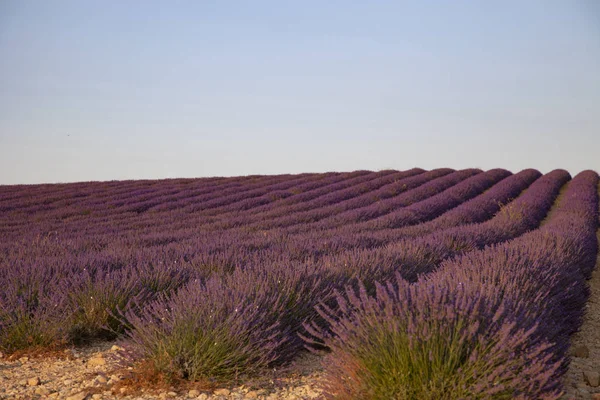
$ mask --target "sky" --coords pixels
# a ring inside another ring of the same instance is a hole
[[[461,1],[440,0],[406,1],[159,1],[1,0],[0,5],[0,184],[16,184],[338,171],[425,168],[505,168],[514,172],[531,167],[544,172],[563,167],[573,174],[586,169],[600,170],[600,3],[595,0]]]

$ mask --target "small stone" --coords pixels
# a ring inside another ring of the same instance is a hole
[[[84,400],[87,398],[88,394],[84,391],[83,391],[67,397],[66,400]]]
[[[230,390],[223,388],[222,388],[214,391],[213,393],[218,396],[228,396],[230,394]]]
[[[110,350],[114,352],[121,351],[119,350],[123,350],[124,349],[116,345],[113,345]]]
[[[579,346],[574,347],[571,352],[572,357],[587,358],[589,357],[589,350],[587,346],[583,345],[579,345]]]
[[[188,392],[188,397],[191,398],[197,398],[200,394],[201,393],[197,390],[193,389]]]
[[[600,393],[597,393],[595,394],[592,395],[592,400],[600,400]]]
[[[104,384],[108,382],[108,379],[103,375],[98,375],[95,379],[95,381],[101,384]]]
[[[54,392],[50,394],[47,396],[50,398],[57,398],[59,396],[59,392]]]
[[[246,393],[245,398],[249,399],[253,399],[258,398],[258,394],[257,391],[250,391]]]
[[[92,400],[93,399],[97,400],[102,399],[102,395],[100,394],[93,394],[92,396]]]
[[[70,379],[66,379],[63,381],[63,385],[66,386],[71,386],[73,383],[74,382]]]
[[[201,393],[198,397],[199,400],[206,400],[208,399],[208,395],[205,393]]]
[[[39,387],[35,389],[35,394],[37,394],[41,396],[46,396],[50,394],[50,390],[44,387]]]
[[[40,381],[39,377],[35,377],[27,380],[27,384],[30,386],[36,386],[40,385]]]
[[[22,357],[18,360],[22,362],[27,362],[29,359],[29,357]]]
[[[175,392],[169,391],[171,392],[167,392],[167,396],[170,397],[176,397],[177,395],[177,393]]]
[[[106,364],[106,363],[105,359],[101,356],[96,356],[94,357],[89,359],[88,362],[88,366],[101,366]]]
[[[583,373],[584,379],[588,385],[592,387],[596,387],[600,386],[600,374],[596,372],[590,371],[584,371]]]

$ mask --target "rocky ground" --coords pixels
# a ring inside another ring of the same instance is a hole
[[[584,322],[580,331],[574,337],[572,343],[572,359],[569,371],[566,376],[565,385],[566,394],[563,399],[589,399],[600,400],[600,254],[599,254],[596,267],[589,282],[591,290],[591,295],[586,306],[586,313]],[[600,242],[600,232],[598,238]]]
[[[103,342],[80,348],[68,349],[63,352],[42,356],[26,356],[15,359],[0,358],[0,399],[64,399],[68,400],[113,399],[162,399],[261,399],[265,400],[286,399],[317,399],[321,397],[321,392],[318,388],[319,374],[319,363],[315,356],[306,355],[293,367],[279,376],[275,370],[273,376],[252,385],[243,385],[235,387],[219,387],[208,390],[202,387],[189,386],[184,389],[166,386],[142,389],[132,383],[132,368],[123,367],[121,349],[113,343]]]

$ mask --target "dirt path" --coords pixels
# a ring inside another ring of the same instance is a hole
[[[600,252],[599,252],[595,269],[589,282],[591,292],[590,297],[586,306],[586,313],[583,324],[580,331],[574,335],[571,346],[572,360],[565,381],[565,387],[566,393],[563,399],[589,399],[600,400]],[[600,229],[597,235],[600,244]]]

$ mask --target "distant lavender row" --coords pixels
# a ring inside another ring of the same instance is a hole
[[[418,182],[421,184],[415,186],[414,184],[409,186],[398,194],[395,191],[393,196],[385,196],[370,204],[346,210],[340,214],[328,217],[324,223],[333,226],[354,223],[358,221],[375,218],[395,210],[426,199],[454,185],[471,176],[481,173],[481,170],[469,169],[454,172],[423,181]],[[436,170],[430,172],[433,174]]]
[[[18,211],[19,219],[9,214],[0,215],[0,220],[30,226],[35,224],[40,217],[45,223],[54,218],[59,222],[69,219],[79,219],[83,223],[87,223],[91,219],[108,218],[112,220],[118,215],[123,215],[119,219],[141,221],[145,216],[139,216],[137,212],[127,213],[126,207],[117,207],[111,200],[110,196],[118,196],[129,194],[128,206],[136,201],[136,192],[128,181],[117,185],[110,183],[90,183],[66,185],[66,193],[58,190],[51,194],[45,193],[43,199],[37,199],[33,196],[33,203],[23,202],[20,207],[0,202],[0,209]],[[178,209],[200,199],[199,194],[208,195],[208,199],[214,198],[216,192],[217,196],[227,194],[229,190],[237,191],[246,190],[243,185],[249,189],[255,188],[257,183],[263,185],[269,181],[263,177],[249,177],[244,179],[238,178],[205,182],[204,180],[170,180],[162,181],[160,185],[155,186],[156,181],[146,181],[136,182],[136,187],[144,187],[144,193],[148,193],[149,187],[155,188],[150,192],[162,200],[166,206]],[[346,174],[334,174],[334,180],[339,175],[343,178],[353,178],[366,175],[366,170],[353,173]],[[180,189],[179,193],[172,197],[161,198],[161,193],[170,192]],[[158,219],[156,215],[151,215],[146,219],[155,223]],[[36,205],[34,209],[29,208],[28,204],[39,204],[43,206]],[[321,174],[327,182],[329,174]],[[35,186],[29,189],[33,192],[38,188]],[[281,180],[285,178],[279,177],[276,179]],[[105,188],[98,191],[98,187]],[[71,192],[67,189],[72,187]],[[147,194],[141,196],[151,196]]]
[[[423,222],[436,217],[470,199],[479,195],[484,191],[511,174],[510,172],[502,169],[495,169],[473,176],[432,196],[395,210],[387,214],[363,223],[353,225],[354,231],[392,229]],[[347,225],[351,223],[365,220],[366,215],[373,215],[373,209],[380,210],[381,206],[377,205],[369,210],[365,209],[354,210],[352,215],[340,215],[338,219],[334,224],[330,224],[325,221],[318,227],[325,229],[341,225]],[[379,210],[376,214],[380,214]]]
[[[307,223],[315,222],[327,217],[346,211],[357,204],[353,201],[347,202],[361,196],[364,203],[364,198],[360,193],[367,193],[368,189],[363,192],[357,191],[349,192],[343,197],[336,197],[318,207],[302,213],[295,213],[291,215],[250,225],[255,228],[262,229],[285,228],[296,225],[301,225],[301,229]],[[471,176],[481,173],[481,170],[470,169],[453,172],[428,181],[413,189],[392,197],[373,203],[373,198],[368,195],[366,203],[377,205],[380,210],[385,207],[389,210],[424,199]],[[407,183],[399,182],[403,186]]]
[[[319,197],[320,201],[323,202],[327,196],[331,197],[335,196],[342,197],[347,195],[347,193],[358,193],[369,192],[403,179],[411,176],[421,174],[423,170],[417,169],[400,172],[388,173],[382,176],[377,176],[370,180],[343,190]],[[228,212],[245,210],[270,203],[274,206],[266,209],[262,207],[260,215],[253,213],[245,213],[250,217],[254,216],[254,220],[246,220],[246,223],[253,221],[263,220],[268,212],[273,213],[274,210],[289,207],[286,203],[267,201],[276,193],[268,193],[266,199],[262,198],[252,199],[236,206],[222,210]],[[228,219],[228,215],[221,212],[218,216],[219,220]],[[225,226],[218,226],[218,229],[223,229]],[[327,208],[323,206],[321,209]],[[210,228],[215,230],[215,227]]]
[[[483,222],[492,217],[505,205],[514,199],[534,181],[542,175],[536,170],[528,169],[518,173],[502,180],[478,196],[452,209],[431,221],[421,223],[417,225],[394,229],[385,229],[377,231],[354,232],[356,225],[335,229],[321,233],[323,241],[326,236],[330,240],[342,237],[347,241],[346,247],[357,248],[379,246],[396,241],[402,238],[424,236],[430,233],[457,226]]]
[[[219,214],[220,211],[227,211],[227,207],[233,208],[232,206],[239,202],[244,202],[245,200],[252,199],[271,193],[275,193],[280,191],[310,182],[315,179],[322,179],[321,175],[303,175],[305,176],[292,177],[290,176],[279,181],[276,181],[269,185],[249,190],[248,191],[239,189],[235,192],[225,196],[221,195],[216,196],[209,201],[195,201],[183,207],[181,211],[188,212],[198,212],[206,215]]]
[[[298,195],[281,202],[257,208],[251,213],[247,213],[229,218],[220,218],[213,226],[207,226],[207,229],[216,230],[226,229],[234,227],[245,226],[267,219],[273,219],[287,215],[305,212],[311,207],[317,207],[329,198],[336,196],[345,196],[346,191],[353,191],[356,193],[362,193],[371,182],[366,182],[352,187],[346,187],[341,190],[333,190],[333,186],[327,187],[323,190],[318,192],[314,191]],[[427,180],[431,174],[438,174],[442,175],[451,172],[450,170],[436,170],[429,173],[417,168],[405,171],[393,177],[391,183],[386,184],[373,192],[379,192],[387,190],[397,192],[402,185],[408,185],[415,181],[419,182],[423,180]],[[358,198],[355,197],[346,201],[356,200]],[[366,196],[359,194],[359,198]],[[386,180],[390,178],[384,176]]]
[[[195,189],[199,187],[201,192],[208,192],[215,189],[219,190],[242,183],[247,184],[269,179],[269,177],[240,177],[236,178],[211,178],[153,181],[92,182],[68,184],[21,186],[9,186],[12,190],[0,199],[0,210],[7,211],[16,207],[21,211],[29,206],[34,206],[40,203],[62,206],[65,200],[72,202],[91,197],[99,200],[115,198],[125,195],[129,197],[134,197],[136,193],[147,193],[158,183],[154,190],[161,190],[172,187],[179,187],[183,193],[191,185]]]
[[[370,203],[376,200],[370,194],[371,191],[387,188],[389,190],[398,193],[408,189],[408,185],[414,186],[421,182],[429,182],[433,177],[438,176],[447,177],[456,174],[456,172],[448,174],[446,170],[435,170],[427,173],[420,174],[416,176],[407,175],[387,182],[383,185],[370,186],[366,185],[356,186],[343,191],[332,193],[321,197],[307,207],[303,207],[304,210],[291,213],[286,213],[278,217],[265,220],[250,221],[247,226],[251,229],[261,229],[259,230],[285,228],[318,220],[325,217],[342,212],[353,207],[358,203]]]
[[[509,240],[538,227],[550,209],[562,186],[571,178],[565,170],[554,170],[537,180],[517,198],[506,206],[493,218],[483,223],[466,225],[435,232],[418,238],[406,238],[374,250],[353,250],[331,257],[327,262],[369,281],[384,279],[397,270],[406,280],[413,281],[420,275],[428,273],[436,269],[442,261],[450,257],[479,248]]]
[[[423,171],[419,169],[413,169],[408,171],[390,174],[390,170],[378,173],[354,175],[355,177],[338,182],[331,183],[329,178],[324,184],[312,189],[307,186],[313,182],[289,189],[284,200],[273,196],[278,194],[274,187],[265,195],[235,202],[229,206],[219,209],[219,214],[212,216],[212,210],[208,210],[211,216],[205,217],[205,213],[201,210],[195,213],[192,208],[188,207],[189,201],[179,207],[174,215],[168,217],[176,223],[184,219],[197,226],[203,226],[207,229],[221,229],[245,224],[249,221],[263,220],[283,210],[289,214],[300,207],[304,209],[312,207],[315,203],[319,204],[345,195],[349,192],[360,190],[378,185],[382,182],[394,180],[400,177],[419,174]],[[158,220],[157,215],[148,215],[138,219],[139,222],[148,221],[149,226]],[[299,198],[309,200],[302,203],[298,202]],[[246,211],[243,216],[238,216],[241,210]],[[214,221],[223,221],[214,226]],[[160,223],[161,229],[165,228],[164,223]],[[194,205],[193,208],[201,207],[201,205]],[[250,211],[245,207],[253,207]],[[224,199],[224,203],[231,200]],[[213,226],[204,226],[208,224],[213,224]],[[308,189],[307,193],[302,191]]]
[[[506,205],[515,198],[533,182],[541,176],[538,170],[526,169],[501,181],[482,194],[445,213],[439,217],[429,222],[423,223],[416,226],[398,230],[397,234],[401,236],[423,236],[424,234],[452,227],[482,222],[500,210],[502,206]]]

